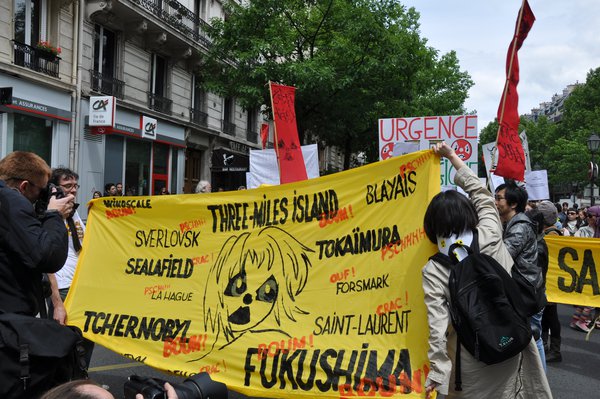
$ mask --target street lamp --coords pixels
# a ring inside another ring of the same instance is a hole
[[[595,155],[598,150],[600,146],[600,137],[594,133],[587,139],[587,146],[591,154],[591,167],[590,174],[591,196],[591,206],[594,206],[595,202],[594,191],[594,183],[596,171],[596,166],[594,162],[595,160]]]

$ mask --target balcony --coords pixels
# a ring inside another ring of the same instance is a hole
[[[14,64],[23,67],[54,77],[59,77],[59,66],[61,58],[45,51],[38,49],[37,48],[26,44],[13,41],[14,59]]]
[[[247,141],[249,141],[253,143],[257,143],[258,138],[258,134],[256,131],[248,130],[246,132],[246,137]]]
[[[131,1],[160,19],[185,36],[190,38],[206,47],[210,46],[210,40],[206,32],[208,24],[197,16],[190,10],[176,0],[131,0]]]
[[[122,99],[124,98],[124,82],[120,80],[104,75],[94,70],[90,70],[91,80],[91,90]]]
[[[152,93],[148,92],[148,108],[165,114],[171,115],[172,111],[172,100]]]
[[[127,36],[134,35],[141,37],[145,42],[145,47],[154,51],[159,51],[161,54],[180,59],[186,59],[193,63],[201,62],[201,53],[205,52],[212,43],[207,33],[210,25],[185,6],[176,0],[88,0],[86,6],[86,15],[92,21],[106,26],[113,30],[124,31]]]
[[[194,108],[189,108],[190,114],[190,121],[195,124],[199,125],[203,127],[208,127],[208,115],[207,113]]]
[[[234,123],[227,121],[223,120],[222,122],[223,126],[223,129],[222,129],[224,133],[233,136],[235,136],[236,126]]]

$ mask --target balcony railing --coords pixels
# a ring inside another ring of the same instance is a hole
[[[94,70],[90,70],[91,78],[91,90],[122,99],[124,98],[124,82],[115,78],[104,75]]]
[[[189,37],[207,47],[211,44],[207,31],[208,23],[201,19],[190,10],[176,0],[130,0],[134,3],[145,9],[177,30],[187,37]]]
[[[246,132],[246,139],[251,142],[253,143],[257,143],[258,138],[258,134],[256,131],[248,130]]]
[[[20,66],[54,77],[59,77],[59,66],[61,58],[48,52],[26,44],[13,41],[14,57],[14,64]]]
[[[172,100],[152,93],[148,92],[148,107],[153,110],[166,114],[170,115],[172,112]]]
[[[194,108],[189,108],[190,114],[190,121],[196,124],[205,127],[209,126],[208,125],[208,115],[207,113]]]
[[[226,134],[233,136],[235,136],[236,125],[234,123],[223,120],[223,132]]]

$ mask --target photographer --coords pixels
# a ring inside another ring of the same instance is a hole
[[[72,194],[58,200],[53,194],[48,200],[47,210],[41,215],[36,215],[33,204],[44,195],[48,195],[47,187],[51,172],[46,162],[36,154],[29,152],[15,151],[0,161],[0,313],[16,313],[24,315],[35,316],[40,310],[41,303],[38,299],[42,297],[42,273],[52,273],[58,271],[63,265],[67,257],[68,249],[67,233],[62,219],[72,212],[74,198]]]
[[[75,381],[67,382],[49,391],[39,399],[114,399],[114,397],[111,393],[104,389],[94,382],[90,380],[77,380]],[[173,387],[169,383],[165,383],[164,388],[167,394],[167,399],[179,399]],[[136,395],[136,399],[143,399],[143,395],[140,394]]]

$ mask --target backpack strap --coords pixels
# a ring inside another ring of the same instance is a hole
[[[455,391],[462,391],[462,387],[461,366],[461,345],[457,335],[457,343],[455,361],[456,370],[455,371]]]
[[[20,374],[20,378],[23,382],[23,390],[27,392],[27,385],[30,378],[29,344],[19,344],[19,356]]]

